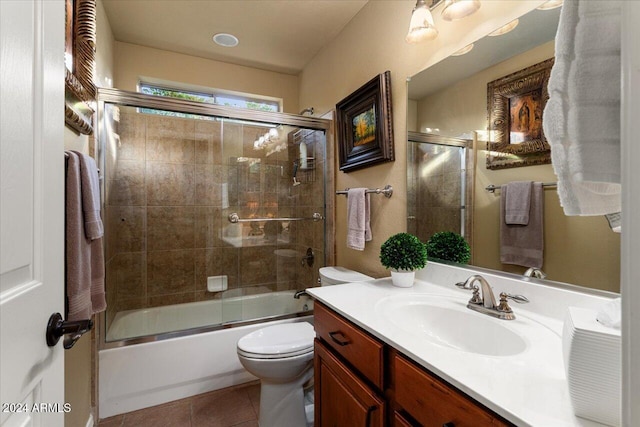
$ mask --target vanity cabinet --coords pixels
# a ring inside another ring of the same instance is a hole
[[[401,354],[319,302],[315,302],[314,311],[314,323],[316,332],[315,351],[315,427],[363,427],[378,426],[417,427],[508,426],[512,425]]]

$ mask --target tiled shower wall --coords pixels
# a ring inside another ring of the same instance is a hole
[[[106,209],[107,295],[108,299],[107,326],[118,311],[190,302],[278,290],[302,289],[313,285],[317,279],[317,270],[324,260],[324,222],[303,221],[290,224],[274,222],[230,224],[227,219],[228,213],[237,212],[241,218],[309,216],[315,211],[322,212],[324,201],[323,174],[325,141],[323,132],[312,132],[308,155],[316,157],[315,170],[298,172],[302,185],[292,187],[293,161],[300,151],[292,141],[293,128],[279,128],[286,149],[268,156],[265,150],[255,150],[253,144],[257,136],[264,134],[268,128],[231,122],[163,116],[136,112],[133,108],[108,106],[114,116],[114,133],[106,143]],[[227,275],[228,292],[207,292],[207,277]],[[301,257],[310,246],[317,255],[313,268],[302,266]]]

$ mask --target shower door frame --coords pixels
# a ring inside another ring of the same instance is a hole
[[[333,177],[334,169],[333,158],[327,155],[333,152],[334,136],[334,122],[328,119],[285,113],[243,109],[172,98],[151,95],[111,88],[98,88],[95,134],[95,155],[100,169],[104,171],[106,163],[104,148],[99,142],[105,130],[102,125],[105,119],[105,104],[112,104],[120,106],[166,110],[175,112],[262,123],[289,125],[306,129],[323,131],[325,135],[325,168],[323,175],[327,177]],[[99,350],[157,341],[240,326],[266,322],[274,320],[308,316],[310,312],[300,312],[287,315],[276,315],[265,318],[254,319],[224,324],[210,325],[194,328],[109,342],[106,341],[106,312],[102,311],[96,318],[97,341]],[[331,196],[335,191],[335,180],[325,179],[325,194],[324,198],[325,216],[325,262],[332,266],[335,254],[334,233],[327,230],[327,224],[334,224],[335,214],[335,204]],[[105,194],[105,180],[101,180],[101,194]],[[101,210],[105,212],[105,196],[101,200]]]

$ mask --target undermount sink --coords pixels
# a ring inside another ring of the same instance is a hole
[[[413,294],[387,297],[379,302],[376,306],[376,311],[396,327],[404,331],[429,340],[436,344],[468,352],[491,356],[511,356],[521,353],[527,349],[527,342],[517,333],[508,327],[506,323],[511,321],[500,320],[469,310],[466,306],[466,301],[440,296],[421,294]]]

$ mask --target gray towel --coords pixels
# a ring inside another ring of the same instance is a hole
[[[505,197],[505,223],[511,225],[527,225],[529,222],[529,217],[531,198],[532,181],[514,181],[502,187],[502,193]]]
[[[507,185],[503,185],[500,204],[500,252],[501,262],[505,264],[513,264],[528,267],[532,267],[541,268],[543,263],[543,239],[544,231],[543,226],[544,196],[542,183],[536,182],[532,184],[529,217],[528,225],[515,225],[507,224],[505,220],[506,194]]]
[[[347,202],[347,247],[357,250],[364,250],[366,241],[372,241],[372,235],[370,225],[370,197],[365,188],[348,189]]]
[[[91,184],[83,181],[79,156],[73,152],[65,152],[68,156],[65,195],[65,205],[66,283],[68,306],[67,320],[80,320],[89,319],[92,314],[102,311],[106,308],[106,303],[104,287],[105,271],[102,237],[92,239],[88,237],[85,228],[87,220],[83,214],[83,188]],[[95,196],[99,199],[99,194]]]
[[[82,208],[84,220],[85,234],[88,239],[94,240],[103,236],[104,232],[103,224],[100,214],[100,191],[98,170],[94,159],[87,155],[76,151],[72,151],[77,155],[80,162],[80,166],[82,199]]]

